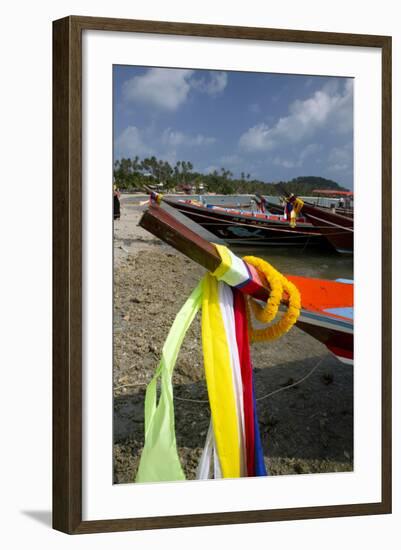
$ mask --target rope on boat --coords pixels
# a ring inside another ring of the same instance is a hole
[[[307,380],[320,365],[322,363],[323,359],[322,357],[311,370],[303,377],[299,380],[291,384],[277,389],[255,400],[259,402],[268,398],[276,394],[296,386]]]
[[[289,239],[308,237],[321,237],[322,233],[318,232],[319,229],[331,229],[327,225],[319,226],[314,226],[315,232],[307,231],[302,232],[302,228],[294,230],[294,228],[284,229],[284,222],[270,222],[269,226],[269,220],[261,219],[252,223],[254,221],[249,219],[249,223],[235,221],[235,226],[242,226],[246,228],[264,229],[268,229],[269,231],[281,233],[288,233],[288,238],[280,235],[280,239],[291,238]],[[220,225],[224,227],[228,226],[229,227],[233,225],[232,221],[228,219],[227,221],[224,220],[218,221],[212,216],[198,212],[195,214],[199,217],[206,218],[212,220],[210,223],[206,222],[202,222],[204,226],[209,225]],[[335,224],[331,224],[332,226],[337,227],[345,231],[330,233],[331,236],[347,234],[354,230]],[[178,208],[176,208],[179,212],[185,215],[187,210]],[[283,227],[272,227],[273,223],[278,224],[283,224]],[[264,237],[266,240],[270,238]],[[302,227],[299,224],[298,227]]]
[[[321,358],[307,374],[303,377],[297,381],[289,385],[284,386],[277,389],[267,394],[260,397],[256,398],[256,401],[259,402],[264,400],[276,394],[281,392],[299,385],[308,379],[317,369],[322,363],[324,358]],[[201,403],[203,404],[208,403],[208,400],[198,400],[186,398],[183,398],[175,396],[174,400],[175,399],[182,401],[197,403]]]
[[[276,394],[296,386],[302,383],[308,379],[322,363],[324,358],[321,358],[307,374],[303,377],[297,381],[289,385],[284,386],[277,389],[263,396],[256,398],[256,401],[259,402],[268,398]],[[209,401],[205,399],[197,399],[185,398],[174,395],[174,400],[185,402],[203,404],[209,404]],[[114,389],[114,391],[128,387],[134,387],[145,386],[149,383],[145,382],[145,383],[130,384],[126,384],[118,386]]]

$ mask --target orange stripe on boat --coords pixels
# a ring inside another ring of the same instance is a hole
[[[353,284],[341,283],[341,282],[319,279],[313,279],[305,277],[289,275],[285,275],[287,279],[294,283],[300,291],[301,295],[302,308],[307,310],[325,313],[327,309],[353,307],[354,303],[353,288]]]

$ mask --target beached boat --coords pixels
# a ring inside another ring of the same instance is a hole
[[[208,203],[207,201],[207,197],[203,197],[203,205],[206,206],[211,207],[215,206],[224,208],[241,209],[249,208],[252,206],[252,202],[240,203],[241,202],[233,203]]]
[[[354,234],[353,227],[354,225],[353,218],[341,215],[328,209],[323,209],[306,202],[304,202],[300,211],[327,240],[334,247],[337,252],[344,254],[353,254],[353,248]],[[293,195],[287,198],[288,202],[294,203],[297,198]]]
[[[350,202],[338,202],[332,205],[323,204],[320,200],[322,197],[317,197],[315,202],[305,201],[312,206],[315,206],[324,210],[325,211],[329,211],[348,217],[353,218],[353,207],[351,207]],[[259,196],[258,199],[263,199],[264,208],[271,213],[278,214],[282,214],[284,211],[284,205],[282,204],[274,203],[265,197]],[[333,193],[334,198],[338,198],[336,193]],[[329,198],[328,195],[322,198]]]
[[[296,326],[322,343],[341,361],[348,364],[353,364],[353,282],[346,280],[331,281],[301,276],[284,275],[295,284],[300,291],[302,307]],[[152,204],[145,212],[140,220],[139,225],[175,248],[210,271],[215,271],[221,263],[221,259],[214,245],[204,239],[184,225],[168,212],[161,208],[156,204]],[[259,300],[266,301],[269,295],[269,291],[257,270],[253,266],[247,265],[253,282],[239,289],[243,292],[249,294]]]
[[[337,206],[333,207],[321,204],[315,204],[309,203],[325,211],[330,211],[338,214],[352,219],[354,215],[353,209],[349,209],[343,208]]]
[[[317,189],[312,191],[312,195],[316,195],[316,199],[312,203],[313,205],[323,209],[329,209],[332,211],[344,216],[353,218],[354,208],[354,195],[352,191],[346,191]],[[323,202],[328,200],[330,200],[330,206]]]
[[[296,227],[292,227],[282,214],[275,214],[242,210],[210,205],[206,206],[197,201],[189,200],[172,200],[163,196],[163,201],[174,208],[187,217],[229,244],[252,246],[262,246],[267,247],[272,246],[309,247],[328,247],[325,239],[320,232],[311,222],[302,217],[297,219]]]

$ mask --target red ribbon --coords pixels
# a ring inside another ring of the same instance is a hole
[[[243,389],[244,415],[246,447],[247,473],[248,477],[255,477],[255,432],[253,402],[253,393],[252,370],[248,333],[248,326],[244,296],[240,291],[234,288],[233,290],[234,298],[234,310],[236,337],[240,363],[241,367],[241,374]]]

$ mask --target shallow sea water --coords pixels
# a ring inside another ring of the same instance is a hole
[[[353,279],[353,255],[342,255],[335,252],[317,250],[311,247],[295,249],[286,247],[278,248],[238,246],[231,246],[232,251],[239,256],[254,255],[262,258],[268,261],[281,272],[296,275],[333,280],[340,278],[349,279]],[[171,207],[164,205],[164,208],[170,212],[183,223],[204,238],[210,241],[224,243],[215,236],[197,224],[187,218]],[[232,203],[235,197],[226,197],[227,202],[231,199]],[[213,197],[216,204],[221,197]],[[244,196],[240,198],[244,201]]]

